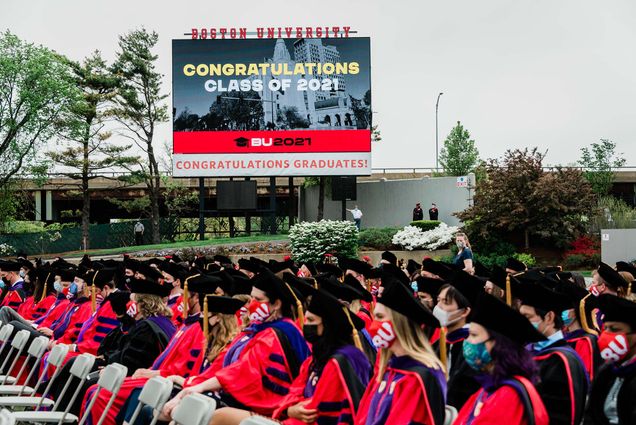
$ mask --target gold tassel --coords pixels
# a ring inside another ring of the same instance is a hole
[[[46,296],[47,290],[47,283],[49,278],[51,274],[51,272],[49,272],[44,282],[43,290],[42,295],[40,301],[40,302],[43,301]]]
[[[446,335],[447,337],[447,330],[445,327],[441,327],[440,330],[439,342],[440,354],[440,359],[445,371],[445,372],[448,377],[447,364],[447,345],[446,347],[447,340]]]
[[[207,349],[208,342],[209,322],[208,301],[208,297],[207,295],[208,294],[204,295],[203,310],[204,319],[203,324],[203,331],[205,339],[205,344],[204,349]]]
[[[91,287],[91,307],[93,314],[96,310],[96,294],[95,285],[93,281],[93,285]]]
[[[299,327],[302,328],[304,324],[304,314],[303,307],[301,302],[296,296],[293,290],[289,285],[290,284],[285,283],[296,303],[297,313],[297,319]]]
[[[590,327],[587,320],[587,316],[585,308],[586,300],[588,297],[592,295],[593,294],[589,294],[582,298],[579,304],[579,315],[581,322],[581,326],[583,330],[591,334],[596,335],[598,336],[598,332]]]
[[[506,303],[508,306],[512,306],[512,299],[511,286],[511,282],[510,275],[507,275],[506,280]]]
[[[363,351],[363,348],[359,334],[357,330],[354,325],[350,315],[351,311],[346,307],[344,306],[342,307],[349,322],[352,328],[352,337],[354,344],[359,350]]]

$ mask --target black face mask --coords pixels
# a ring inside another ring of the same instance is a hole
[[[315,344],[317,342],[321,339],[321,337],[318,333],[318,325],[309,325],[305,324],[303,327],[303,334],[306,341],[311,344]]]

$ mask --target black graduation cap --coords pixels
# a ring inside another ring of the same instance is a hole
[[[79,264],[80,266],[84,266],[88,268],[90,268],[92,265],[92,261],[88,254],[84,254]]]
[[[170,261],[164,261],[159,267],[161,271],[165,272],[171,276],[176,280],[182,281],[185,277],[187,273],[186,269],[178,264]]]
[[[522,262],[513,257],[509,257],[506,261],[506,265],[505,268],[512,270],[516,272],[522,272],[526,270],[527,270],[527,266]]]
[[[145,279],[135,279],[133,278],[128,285],[132,293],[140,294],[155,295],[163,298],[169,296],[172,289],[172,287],[168,285],[159,285],[156,281]]]
[[[283,275],[283,280],[287,283],[294,289],[298,290],[303,296],[305,298],[313,294],[316,289],[314,285],[315,279],[310,279],[300,278],[289,272],[285,272]]]
[[[598,268],[598,273],[602,279],[613,287],[616,288],[622,287],[627,288],[629,283],[615,270],[610,266],[605,263],[601,262]]]
[[[314,263],[312,262],[305,262],[301,264],[303,265],[308,269],[312,276],[316,275],[317,273],[316,267]]]
[[[479,297],[474,307],[472,315],[472,322],[476,323],[483,326],[490,331],[496,332],[505,336],[521,345],[541,341],[547,339],[541,333],[537,331],[527,318],[517,311],[495,297],[484,292]]]
[[[55,275],[60,277],[62,282],[72,282],[75,278],[77,271],[74,269],[58,269],[56,270],[55,271]]]
[[[409,259],[406,268],[409,274],[410,276],[418,270],[421,269],[421,265],[412,259]]]
[[[383,285],[384,289],[381,295],[376,301],[403,315],[417,323],[426,325],[427,327],[436,328],[440,326],[439,322],[427,307],[414,297],[412,292],[405,286],[396,279],[389,277],[383,279]]]
[[[206,273],[209,275],[215,277],[219,279],[218,285],[223,291],[226,295],[231,296],[235,294],[234,289],[234,279],[232,275],[228,273],[224,270],[219,270],[221,271],[217,271],[210,273]]]
[[[492,270],[491,277],[490,275],[489,281],[505,291],[508,274],[504,269],[499,266],[495,265]],[[521,282],[517,277],[517,275],[511,275],[510,278],[511,291],[514,296],[516,296],[516,288],[523,284]]]
[[[373,298],[372,294],[365,288],[361,286],[360,282],[354,277],[350,274],[345,276],[343,283],[357,290],[362,296],[362,300],[366,302],[372,302]]]
[[[269,267],[270,270],[275,274],[287,269],[291,270],[295,273],[298,270],[293,260],[289,259],[284,261],[279,262],[274,260],[270,260]]]
[[[475,304],[478,298],[484,291],[484,283],[478,277],[470,275],[470,274],[464,271],[458,271],[451,280],[450,284],[468,300],[471,306]]]
[[[448,264],[441,262],[436,261],[431,258],[427,258],[423,260],[422,266],[423,270],[427,271],[432,274],[436,275],[445,280],[450,280],[455,270]]]
[[[323,273],[330,274],[338,278],[342,277],[343,273],[343,271],[337,266],[333,264],[327,263],[320,263],[315,266],[317,267],[316,268],[318,273]]]
[[[86,275],[85,283],[90,286],[94,286],[101,289],[108,283],[112,283],[115,276],[117,270],[114,268],[103,268]]]
[[[227,268],[223,272],[231,276],[233,280],[233,295],[242,294],[251,295],[252,284],[249,278],[241,271]]]
[[[267,294],[279,299],[285,303],[293,305],[295,300],[287,284],[268,269],[264,269],[251,280],[252,286],[263,291]]]
[[[137,272],[145,277],[145,279],[152,280],[156,280],[163,279],[163,274],[156,268],[148,264],[142,262],[138,266],[136,272]]]
[[[385,277],[390,277],[396,279],[407,287],[410,287],[410,281],[409,277],[405,274],[403,270],[397,266],[393,264],[382,264],[382,282],[384,283]]]
[[[52,268],[48,267],[41,267],[36,270],[36,275],[39,281],[43,284],[51,285],[51,289],[54,282],[55,278],[55,273]]]
[[[229,257],[217,254],[215,256],[214,254],[213,260],[223,266],[225,265],[229,265],[233,264],[230,258]]]
[[[603,322],[620,322],[628,324],[631,327],[632,331],[636,331],[636,303],[633,302],[627,299],[608,294],[604,294],[598,297],[598,306],[604,315]]]
[[[439,292],[442,286],[446,284],[446,282],[442,280],[438,279],[429,278],[421,276],[415,280],[417,287],[417,292],[421,292],[426,293],[431,295],[433,299],[436,299]]]
[[[242,258],[238,260],[239,268],[240,269],[245,270],[251,272],[255,274],[259,272],[260,271],[262,267],[261,265],[250,260],[248,259]]]
[[[323,325],[329,328],[330,332],[340,335],[346,339],[351,338],[356,339],[354,332],[357,337],[357,329],[354,320],[362,320],[350,312],[346,306],[341,303],[338,299],[329,293],[323,290],[313,290],[311,301],[308,307],[308,311],[319,316],[323,319]]]
[[[377,279],[381,278],[382,274],[382,268],[378,267],[374,268],[372,268],[368,276],[364,276],[367,277],[369,279]]]
[[[199,294],[214,294],[215,291],[220,284],[222,278],[208,274],[196,274],[188,277],[188,290],[191,292],[195,292]]]
[[[362,300],[364,296],[361,290],[351,286],[343,284],[334,277],[330,275],[321,274],[316,277],[319,284],[320,288],[328,292],[337,298],[350,303],[355,300]]]
[[[528,270],[512,274],[515,278],[522,282],[531,283],[535,283],[541,281],[546,278],[546,274],[539,269],[530,269]]]
[[[72,268],[76,267],[74,264],[70,263],[62,258],[63,257],[57,257],[50,265],[54,268]]]
[[[131,270],[135,273],[139,268],[139,267],[142,263],[138,260],[128,257],[124,259],[124,264],[125,268]]]
[[[635,266],[631,263],[630,263],[623,261],[618,261],[620,262],[616,262],[616,270],[619,272],[623,271],[632,274],[632,276],[636,278],[636,266]]]
[[[397,256],[389,251],[384,251],[381,255],[381,259],[386,261],[391,264],[396,265],[398,261]]]
[[[598,298],[593,296],[589,291],[569,281],[564,280],[554,289],[559,293],[565,296],[571,303],[571,308],[575,309],[582,328],[587,332],[596,334],[596,329],[594,329],[594,325],[595,317],[593,317],[595,308],[598,308]]]
[[[562,311],[571,308],[571,304],[565,296],[550,289],[540,284],[523,283],[519,285],[512,290],[516,297],[521,299],[523,305],[531,306],[542,310],[546,312],[552,311],[559,315],[560,315]]]
[[[480,261],[475,261],[474,264],[475,274],[476,276],[485,277],[490,277],[491,273],[491,270],[484,266],[483,263],[479,262]]]
[[[17,272],[20,270],[21,266],[19,262],[15,261],[0,261],[0,270],[4,272]]]
[[[21,267],[28,271],[34,269],[34,265],[30,261],[25,259],[20,258],[15,261],[20,264]]]
[[[338,263],[339,267],[346,272],[347,270],[351,270],[366,277],[369,273],[372,267],[367,263],[360,260],[343,257],[338,257]]]
[[[207,295],[199,298],[199,303],[202,310],[204,310],[205,304],[205,300],[207,299],[207,313],[235,314],[240,308],[244,306],[244,302],[238,299],[230,297],[207,294]]]

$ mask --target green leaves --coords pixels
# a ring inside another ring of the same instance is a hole
[[[439,159],[446,175],[457,176],[462,176],[467,174],[474,170],[479,159],[479,153],[475,145],[475,141],[470,138],[470,134],[458,121],[456,126],[452,130],[444,142],[444,145],[439,155]]]
[[[614,180],[614,169],[619,168],[625,164],[625,159],[619,154],[615,152],[617,144],[607,139],[601,139],[600,143],[593,143],[590,148],[586,147],[581,149],[581,159],[579,159],[578,164],[585,168],[584,176],[591,184],[594,192],[600,197],[606,195],[611,188]]]

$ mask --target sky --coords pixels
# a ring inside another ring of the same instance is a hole
[[[0,5],[0,30],[9,30],[25,40],[44,45],[79,61],[98,48],[107,60],[114,60],[118,35],[142,26],[160,33],[158,69],[165,75],[165,93],[171,90],[171,41],[194,27],[349,26],[360,36],[371,36],[371,65],[374,124],[378,124],[383,140],[373,144],[373,168],[422,168],[435,166],[435,103],[438,93],[443,92],[439,105],[439,147],[458,120],[470,131],[482,158],[500,157],[507,149],[535,147],[546,153],[546,165],[573,164],[580,156],[580,149],[604,138],[613,140],[629,165],[636,166],[636,4],[633,0],[598,1],[594,0],[450,0],[445,2],[426,0],[344,0],[307,3],[296,0],[227,2],[190,0],[163,2],[145,0],[96,2],[73,0],[1,0]],[[167,123],[158,129],[157,145],[171,140],[171,125]]]

